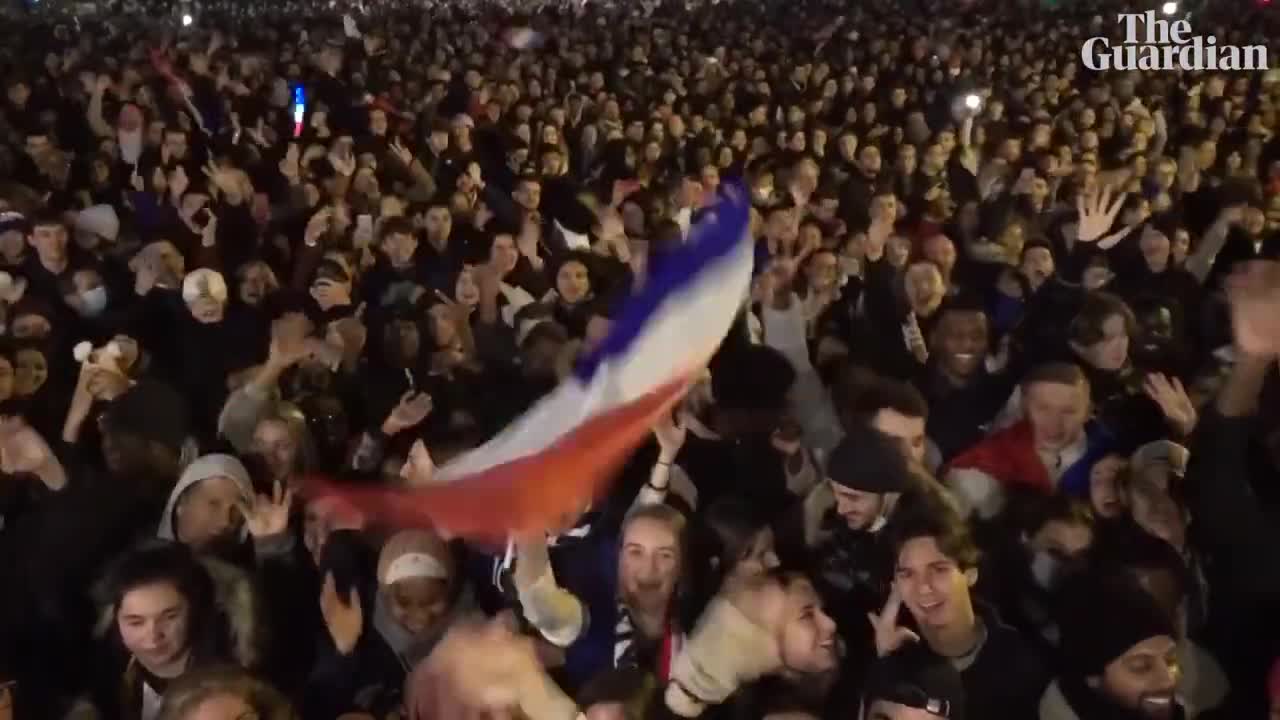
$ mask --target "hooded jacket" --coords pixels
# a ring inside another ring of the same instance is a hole
[[[210,454],[197,459],[184,470],[169,497],[161,517],[157,533],[158,538],[169,540],[178,540],[175,522],[175,515],[178,503],[186,491],[202,481],[215,477],[228,477],[236,483],[245,497],[253,497],[253,488],[248,472],[242,463],[234,456],[223,454]]]
[[[198,560],[213,581],[215,615],[213,620],[219,625],[211,635],[211,646],[193,647],[190,670],[203,665],[230,662],[246,669],[254,670],[265,656],[266,632],[262,619],[261,602],[250,576],[234,565],[206,556]],[[127,720],[141,719],[146,695],[155,691],[146,686],[146,672],[135,658],[130,657],[121,671],[118,666],[99,677],[97,704],[100,717]],[[98,638],[106,638],[115,622],[116,607],[112,602],[100,603],[98,621],[95,634]]]
[[[346,712],[368,712],[379,718],[401,707],[405,681],[409,671],[430,653],[449,626],[473,606],[470,590],[460,579],[451,548],[429,532],[411,529],[392,536],[382,548],[376,565],[377,589],[369,589],[368,557],[350,542],[355,536],[332,535],[326,544],[320,575],[333,573],[340,595],[346,586],[358,588],[364,620],[361,636],[352,652],[343,656],[324,629],[317,660],[308,680],[303,709],[303,720],[329,720]],[[430,577],[449,581],[449,608],[428,632],[413,637],[392,618],[385,598],[387,585],[408,577]]]

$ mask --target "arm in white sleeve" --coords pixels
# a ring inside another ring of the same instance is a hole
[[[250,453],[253,448],[253,435],[261,418],[266,415],[275,399],[272,390],[251,382],[230,394],[219,415],[218,424],[219,433],[240,453]]]
[[[809,357],[805,318],[802,305],[793,294],[787,309],[778,309],[770,304],[762,305],[761,314],[766,344],[786,356],[796,371],[796,381],[791,391],[792,415],[801,425],[805,446],[821,453],[829,452],[837,444],[843,433],[828,392]]]
[[[1184,264],[1185,269],[1192,273],[1200,283],[1206,282],[1216,259],[1228,239],[1231,225],[1226,218],[1220,216],[1210,227],[1201,239],[1195,252],[1188,257]]]
[[[568,647],[581,635],[586,625],[586,611],[580,600],[570,592],[558,586],[549,559],[545,540],[522,543],[519,547],[513,578],[525,618],[536,627],[546,640],[559,647]]]
[[[661,504],[665,502],[670,486],[670,478],[675,471],[684,472],[679,467],[659,459],[652,467],[649,481],[641,488],[632,507]]]
[[[785,355],[798,373],[811,368],[806,331],[806,321],[802,304],[793,293],[786,309],[778,309],[774,303],[762,303],[761,314],[765,343]]]
[[[967,518],[975,514],[983,520],[990,520],[996,516],[1004,509],[1005,495],[1002,487],[996,479],[984,471],[974,468],[953,468],[947,473],[945,484],[955,502],[955,507],[963,517]]]
[[[529,292],[518,286],[513,286],[502,282],[498,288],[508,303],[501,310],[501,316],[506,325],[514,327],[516,314],[521,309],[537,300]]]

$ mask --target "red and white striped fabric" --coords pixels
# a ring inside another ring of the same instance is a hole
[[[322,488],[322,492],[336,493],[369,515],[399,526],[431,525],[444,534],[500,542],[512,534],[544,531],[579,513],[606,485],[631,452],[646,438],[654,421],[674,406],[694,382],[729,331],[749,289],[754,250],[748,234],[749,205],[742,187],[731,187],[704,220],[693,226],[689,241],[665,257],[640,292],[626,302],[606,339],[553,391],[493,440],[435,470],[430,486],[408,488]]]

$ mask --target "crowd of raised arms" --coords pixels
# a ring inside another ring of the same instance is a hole
[[[1153,9],[1226,46],[1266,45],[1280,39],[1280,12],[1251,0],[1162,8],[1091,2],[777,0],[520,2],[46,3],[0,15],[0,664],[0,720],[647,720],[681,718],[799,720],[1277,720],[1280,704],[1280,71],[1088,70],[1079,53],[1089,37],[1123,38],[1116,13]],[[750,197],[755,264],[749,297],[700,381],[631,456],[602,495],[553,529],[489,544],[387,523],[313,487],[430,484],[435,468],[484,444],[553,390],[726,193]]]

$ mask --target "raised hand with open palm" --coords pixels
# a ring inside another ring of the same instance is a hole
[[[687,427],[676,419],[672,413],[668,412],[663,414],[654,425],[652,430],[660,448],[659,461],[669,464],[674,460],[685,443],[687,435]]]
[[[350,655],[354,650],[363,632],[363,616],[360,597],[356,588],[352,587],[344,599],[338,591],[333,573],[327,573],[323,583],[319,601],[323,618],[331,638],[341,654]]]
[[[1161,373],[1150,373],[1145,379],[1143,385],[1144,392],[1159,406],[1168,423],[1184,437],[1189,436],[1196,426],[1198,415],[1194,405],[1180,380],[1176,377],[1171,378]]]
[[[392,436],[409,429],[417,426],[426,418],[433,408],[432,397],[426,393],[417,393],[411,389],[405,392],[396,406],[385,420],[382,426],[383,433]]]
[[[1101,249],[1110,249],[1132,231],[1132,226],[1124,228],[1108,235],[1105,233],[1111,228],[1127,197],[1127,193],[1121,193],[1112,201],[1112,186],[1104,186],[1100,189],[1078,195],[1076,201],[1078,217],[1077,240],[1083,243],[1097,243]]]
[[[259,494],[240,503],[239,508],[245,519],[245,527],[254,538],[265,538],[279,535],[287,531],[293,499],[293,491],[284,487],[278,479],[274,482],[272,495]]]
[[[1243,353],[1261,357],[1274,357],[1280,354],[1280,262],[1270,261],[1252,261],[1237,266],[1228,280],[1227,286],[1230,303],[1233,332],[1237,348]]]

